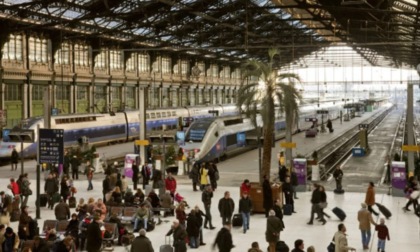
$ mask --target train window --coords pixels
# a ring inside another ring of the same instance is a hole
[[[149,113],[146,114],[146,119],[149,119],[150,117]]]
[[[159,112],[156,113],[156,118],[161,118],[161,113]]]
[[[152,113],[150,114],[152,119],[155,119],[156,117],[155,113]]]
[[[176,116],[176,114],[177,116],[176,111],[172,111],[172,116]]]
[[[166,112],[162,112],[162,118],[166,117]]]

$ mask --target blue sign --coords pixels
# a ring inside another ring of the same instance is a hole
[[[10,134],[10,129],[3,129],[2,132],[3,142],[8,142],[10,141],[9,132]]]
[[[52,108],[51,111],[51,115],[54,116],[58,115],[60,111],[58,108]]]
[[[244,147],[246,144],[246,134],[243,132],[239,133],[237,133],[237,146],[240,147]]]
[[[178,145],[184,145],[185,143],[185,132],[183,131],[177,131],[176,133],[176,137]]]

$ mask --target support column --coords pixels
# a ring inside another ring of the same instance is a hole
[[[70,109],[69,114],[72,114],[77,112],[77,105],[76,101],[77,93],[77,86],[70,84],[69,89],[70,95],[69,93],[70,105],[69,103]]]
[[[414,134],[413,125],[414,127],[413,118],[413,84],[409,82],[407,85],[407,119],[406,117],[407,129],[408,145],[412,146],[415,144],[414,141]],[[414,173],[415,168],[414,163],[414,153],[416,152],[410,151],[408,153],[408,173]]]
[[[24,83],[22,86],[22,103],[23,101],[22,108],[22,119],[28,118],[29,116],[29,106],[30,108],[29,100],[29,96],[28,92],[29,88],[29,83]]]
[[[146,89],[142,87],[139,87],[138,91],[139,109],[139,139],[141,140],[145,140],[146,138],[146,105],[147,107],[145,96]],[[144,145],[140,145],[139,147],[140,153],[140,164],[142,165],[145,163],[146,159],[146,149]]]

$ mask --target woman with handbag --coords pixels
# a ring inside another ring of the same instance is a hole
[[[319,205],[320,209],[320,213],[322,217],[321,219],[320,216],[316,219],[318,219],[325,224],[326,222],[325,218],[323,216],[330,218],[330,216],[328,214],[324,213],[324,209],[327,208],[328,204],[327,201],[327,197],[324,186],[320,185],[319,187],[320,195],[320,201]]]

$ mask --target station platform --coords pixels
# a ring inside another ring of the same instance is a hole
[[[310,215],[310,204],[311,192],[298,193],[299,199],[295,200],[296,213],[290,216],[284,216],[285,229],[280,235],[281,240],[285,241],[292,251],[295,239],[304,239],[305,249],[313,245],[317,251],[326,251],[326,248],[337,229],[338,224],[341,223],[330,211],[326,210],[331,216],[325,225],[315,221],[314,225],[307,225]],[[419,218],[411,212],[403,213],[402,206],[407,201],[403,198],[396,198],[383,194],[376,194],[377,201],[385,205],[392,211],[393,215],[386,223],[390,231],[390,239],[386,245],[386,251],[404,251],[415,252],[420,248]],[[337,205],[346,212],[347,216],[344,222],[347,228],[348,243],[358,251],[365,251],[362,246],[360,234],[358,227],[357,212],[360,208],[360,203],[364,201],[365,193],[346,193],[342,195],[335,195],[331,192],[326,192],[329,204],[328,210]],[[250,228],[244,235],[242,228],[232,228],[233,243],[236,247],[231,252],[246,252],[251,247],[251,243],[256,241],[260,244],[260,248],[265,252],[268,245],[265,239],[266,220],[263,214],[251,215]],[[221,219],[218,213],[217,207],[219,199],[223,197],[224,191],[230,191],[231,195],[235,202],[235,214],[238,208],[239,187],[220,186],[214,193],[211,209],[215,230],[203,229],[205,246],[200,246],[200,251],[208,252],[213,251],[212,246],[218,231],[222,226]],[[84,177],[80,180],[74,182],[79,191],[75,196],[78,201],[82,196],[86,201],[90,196],[96,199],[102,198],[101,177],[96,176],[93,184],[94,190],[87,192],[87,182]],[[155,251],[159,251],[159,247],[164,243],[164,236],[169,230],[174,217],[162,218],[162,223],[156,226],[155,230],[147,233],[147,237],[151,240]],[[190,185],[178,185],[178,192],[185,197],[190,207],[197,205],[204,210],[201,200],[201,192],[193,192]],[[54,212],[46,208],[41,208],[41,217],[38,221],[41,231],[44,220],[55,219]],[[35,180],[31,180],[34,194],[29,197],[30,215],[35,217]],[[372,237],[369,251],[377,251],[377,234],[372,226]],[[129,251],[125,247],[115,246],[113,251],[120,252]],[[8,179],[1,178],[0,183],[4,185],[1,189],[5,189]],[[11,227],[17,231],[18,222],[11,222]],[[185,211],[188,215],[190,209]],[[373,220],[378,221],[377,216]],[[72,214],[75,209],[71,209]]]

